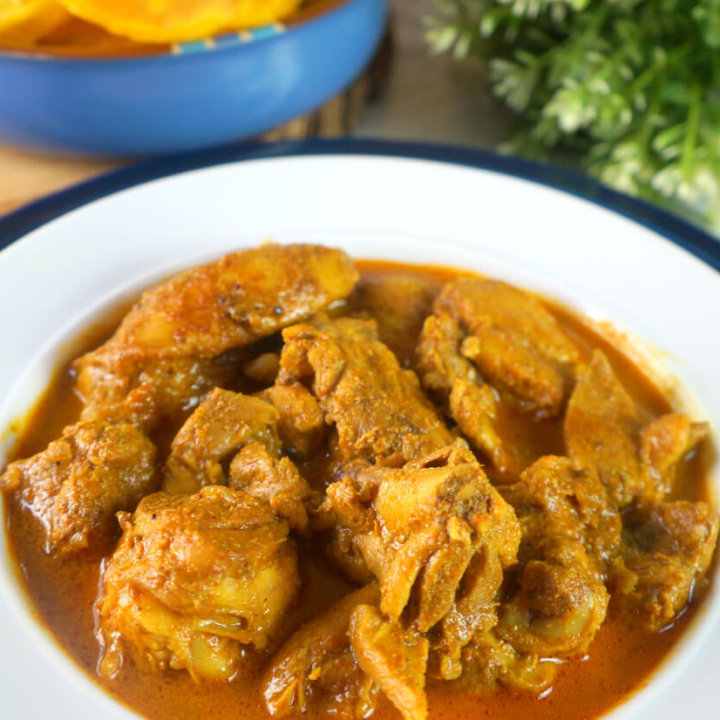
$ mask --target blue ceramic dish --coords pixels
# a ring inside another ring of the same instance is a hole
[[[369,60],[381,37],[386,17],[385,0],[349,0],[332,9],[288,27],[278,24],[248,32],[219,37],[210,43],[184,43],[166,54],[116,59],[81,59],[0,52],[0,141],[52,151],[94,154],[159,154],[205,147],[256,135],[317,107],[353,80]]]

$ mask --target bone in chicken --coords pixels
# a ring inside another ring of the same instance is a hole
[[[284,449],[296,457],[307,458],[319,449],[325,437],[326,424],[324,415],[318,404],[317,400],[300,382],[280,385],[275,384],[261,392],[260,396],[275,407],[278,412],[278,432]]]
[[[335,426],[337,433],[337,460],[340,465],[357,459],[397,466],[451,443],[454,438],[422,391],[415,373],[401,368],[395,355],[378,340],[375,322],[348,318],[333,320],[318,316],[311,324],[294,325],[283,332],[284,342],[278,384],[309,383],[327,422]]]
[[[427,701],[424,690],[428,648],[427,640],[419,633],[383,616],[378,609],[379,595],[378,585],[371,584],[346,596],[324,613],[301,626],[277,652],[264,677],[264,697],[270,714],[279,717],[311,711],[320,715],[352,718],[367,717],[374,711],[381,690],[407,720],[424,720],[427,716]]]
[[[290,459],[282,456],[282,447],[278,431],[279,413],[272,405],[259,398],[216,388],[200,404],[186,421],[172,442],[169,456],[164,468],[164,489],[173,494],[188,494],[208,485],[228,485],[248,492],[269,502],[278,513],[290,521],[292,526],[302,530],[308,524],[304,503],[315,496]]]
[[[147,291],[125,317],[115,334],[100,348],[81,357],[76,363],[78,388],[86,402],[85,417],[131,420],[150,430],[164,417],[171,417],[199,400],[211,388],[226,381],[231,369],[223,354],[244,347],[318,311],[350,294],[358,276],[352,261],[342,251],[309,245],[267,246],[236,252],[210,264],[191,269]]]
[[[29,458],[11,463],[0,477],[0,488],[16,493],[44,528],[46,552],[65,554],[100,546],[117,532],[116,512],[133,509],[139,500],[154,488],[156,447],[136,426],[128,424],[111,425],[101,421],[84,421],[65,428],[62,437],[54,441],[43,451]]]
[[[468,278],[461,278],[446,285],[434,304],[434,313],[451,315],[458,323],[465,337],[461,346],[461,353],[473,363],[486,381],[506,393],[507,397],[521,410],[542,417],[555,417],[562,409],[566,387],[564,375],[578,360],[578,350],[564,333],[551,313],[534,297],[503,282]]]
[[[358,606],[379,603],[379,589],[377,585],[369,585],[346,596],[325,612],[305,623],[276,652],[264,675],[263,693],[267,708],[272,716],[279,717],[304,713],[311,709],[321,716],[335,716],[351,718],[368,717],[374,711],[378,697],[378,687],[359,666],[353,654],[348,633],[352,614]]]
[[[520,539],[520,528],[512,510],[490,483],[471,452],[459,446],[449,446],[398,469],[369,467],[330,486],[327,491],[327,500],[317,513],[318,521],[346,531],[335,540],[334,556],[343,567],[343,551],[349,551],[352,575],[357,554],[361,556],[369,572],[379,581],[381,590],[380,610],[391,620],[405,619],[421,632],[426,632],[437,625],[442,641],[438,643],[438,651],[447,663],[458,662],[460,651],[474,633],[493,613],[504,569],[515,563]]]
[[[717,515],[709,504],[702,502],[675,501],[671,502],[652,502],[634,507],[625,514],[626,542],[623,547],[622,560],[616,564],[613,580],[614,598],[619,606],[636,622],[640,622],[655,632],[671,625],[703,583],[717,542],[719,521]]]
[[[518,651],[539,656],[570,656],[586,650],[606,616],[609,599],[604,583],[606,564],[619,553],[621,526],[620,517],[606,490],[593,471],[576,471],[566,458],[546,456],[522,473],[519,483],[500,488],[502,495],[514,507],[522,528],[522,541],[519,552],[517,590],[500,606],[497,633]]]
[[[588,366],[580,375],[569,402],[564,423],[564,436],[569,457],[580,467],[594,468],[620,507],[625,507],[635,500],[659,501],[670,491],[674,483],[676,465],[707,433],[707,423],[692,422],[687,415],[670,413],[644,425],[632,400],[616,376],[608,359],[600,350],[595,350]]]
[[[456,687],[471,690],[479,686],[494,686],[498,683],[509,688],[531,693],[535,697],[552,686],[559,664],[552,658],[545,658],[516,651],[510,643],[502,639],[494,628],[476,634],[462,652],[462,675],[454,681]]]
[[[101,594],[96,607],[97,633],[104,651],[99,666],[100,674],[113,678],[129,659],[145,670],[158,671],[167,669],[186,670],[196,679],[229,679],[241,669],[246,647],[264,648],[280,629],[286,610],[295,597],[299,584],[295,545],[288,537],[288,524],[279,518],[268,504],[240,491],[213,485],[191,495],[178,497],[159,492],[144,499],[133,514],[120,514],[123,535],[103,574]]]
[[[274,456],[280,456],[280,443],[277,432],[278,413],[271,405],[261,399],[217,388],[207,396],[186,421],[173,440],[165,469],[165,480],[164,489],[175,494],[185,494],[194,492],[206,485],[227,484],[227,466],[234,455],[244,446],[253,441],[262,442]]]
[[[459,319],[444,311],[428,317],[423,326],[418,347],[417,368],[423,385],[456,423],[463,435],[491,466],[493,478],[503,482],[516,481],[521,471],[536,459],[522,434],[537,431],[538,421],[550,414],[538,406],[525,407],[495,375],[485,376],[474,361],[483,347],[510,371],[537,379],[544,373],[560,381],[568,363],[557,365],[543,359],[534,351],[525,350],[525,358],[500,346],[484,345]],[[468,300],[467,307],[459,301],[476,286],[469,282],[455,289],[456,282],[445,288],[435,304],[436,308],[456,309],[456,314],[464,318],[474,307]],[[501,296],[508,294],[512,300],[517,292],[525,302],[546,321],[550,317],[550,328],[563,339],[561,332],[554,320],[534,299],[517,291],[506,293],[501,283]],[[493,324],[495,334],[522,348],[530,341],[519,335],[512,324],[502,332]],[[477,307],[478,319],[472,327],[485,327],[482,314]],[[552,402],[560,403],[564,395],[564,386],[558,385],[560,392]],[[502,315],[493,322],[505,321]],[[532,408],[533,413],[521,412]]]

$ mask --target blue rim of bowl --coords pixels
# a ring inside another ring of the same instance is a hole
[[[171,43],[170,54],[195,54],[201,52],[220,50],[259,41],[268,40],[323,16],[330,15],[339,10],[345,5],[351,4],[352,0],[330,0],[323,3],[317,2],[318,7],[315,11],[311,4],[294,12],[282,22],[275,22],[242,31],[224,33],[205,40],[190,42]]]
[[[109,56],[101,55],[97,57],[90,54],[86,56],[60,55],[49,52],[30,52],[0,47],[0,58],[17,58],[25,60],[48,61],[58,60],[74,62],[92,61],[93,63],[106,61],[115,62],[146,60],[234,49],[252,43],[270,40],[304,26],[309,23],[342,11],[345,6],[353,4],[356,0],[330,0],[324,3],[318,2],[318,9],[314,10],[310,6],[294,13],[284,20],[240,31],[224,33],[204,40],[173,43],[161,43],[158,47],[168,47],[167,51],[151,52],[127,55]]]
[[[91,202],[131,187],[154,180],[193,170],[238,162],[270,158],[344,155],[420,159],[481,169],[526,180],[576,196],[630,219],[673,242],[720,272],[720,241],[694,225],[653,205],[612,190],[589,178],[561,168],[465,147],[439,144],[344,138],[332,140],[319,139],[270,143],[244,143],[160,158],[138,163],[109,173],[38,200],[0,218],[0,250],[52,220]]]
[[[284,23],[276,22],[271,24],[248,30],[231,33],[224,33],[209,39],[199,41],[172,43],[170,53],[175,54],[192,54],[241,45],[267,39],[284,33],[288,27]]]

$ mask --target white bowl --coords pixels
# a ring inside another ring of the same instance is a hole
[[[675,395],[677,405],[720,425],[720,344],[715,336],[720,318],[720,273],[720,246],[690,226],[585,181],[536,166],[469,151],[371,142],[346,142],[251,148],[202,154],[136,167],[42,202],[0,222],[0,244],[52,217],[56,217],[0,252],[0,303],[4,341],[0,357],[0,432],[27,411],[67,352],[67,342],[108,306],[170,272],[271,237],[278,242],[305,241],[341,246],[357,257],[472,268],[542,292],[602,323],[609,319],[632,340],[630,344]],[[4,534],[0,534],[0,719],[5,720],[44,716],[59,720],[137,717],[96,686],[55,644],[47,632],[36,623],[9,561]],[[647,685],[609,715],[614,719],[674,720],[688,710],[716,718],[720,667],[720,594],[715,588],[671,655]],[[575,183],[575,192],[594,193],[595,203],[517,176],[540,177],[547,172],[553,185]],[[0,434],[0,467],[14,436]],[[654,226],[659,232],[612,211],[608,205]],[[715,489],[720,488],[717,466],[711,470]]]

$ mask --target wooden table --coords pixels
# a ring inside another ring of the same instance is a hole
[[[119,166],[123,161],[104,159],[83,159],[51,156],[23,151],[0,146],[0,216],[28,202]]]

